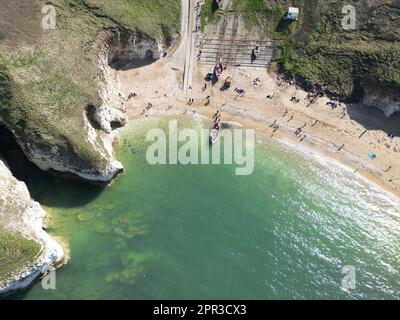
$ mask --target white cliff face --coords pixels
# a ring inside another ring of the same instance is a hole
[[[164,47],[160,42],[135,32],[122,31],[117,31],[108,38],[107,42],[109,46],[108,55],[108,63],[113,64],[116,62],[125,62],[123,63],[140,62],[146,64],[151,63],[163,57],[165,53]]]
[[[91,165],[86,165],[82,163],[77,163],[77,159],[70,157],[69,151],[62,152],[55,146],[51,147],[51,150],[44,150],[31,145],[27,143],[28,152],[26,153],[29,159],[38,166],[41,170],[45,171],[54,170],[54,171],[66,174],[71,174],[84,180],[105,183],[111,181],[117,174],[123,170],[123,166],[121,163],[114,159],[114,157],[110,152],[112,153],[112,139],[100,138],[101,143],[107,143],[111,145],[111,151],[109,146],[99,146],[98,142],[92,144],[90,134],[94,132],[97,137],[96,131],[92,128],[90,124],[87,124],[86,128],[87,138],[87,142],[91,143],[95,150],[100,154],[105,155],[104,159],[107,161],[106,166],[100,169]]]
[[[0,294],[3,293],[27,287],[40,275],[46,272],[61,262],[64,257],[64,253],[62,247],[43,230],[43,221],[46,214],[39,204],[31,199],[28,189],[24,183],[14,178],[9,170],[0,158],[0,232],[18,232],[28,239],[32,239],[40,244],[42,248],[41,254],[31,265],[8,280],[4,282],[0,282]]]
[[[366,105],[373,106],[378,108],[382,110],[386,116],[387,117],[389,117],[395,113],[400,111],[400,101],[396,101],[389,97],[383,97],[375,95],[365,95],[363,99],[363,103]]]
[[[384,112],[387,117],[389,117],[395,113],[400,111],[400,95],[396,96],[391,92],[387,92],[384,88],[380,88],[371,86],[365,86],[364,91],[363,104],[376,107],[380,109]]]
[[[127,120],[125,115],[126,111],[124,104],[126,99],[121,93],[119,80],[113,77],[113,72],[108,63],[108,53],[109,49],[106,44],[99,58],[99,66],[102,72],[102,80],[99,84],[99,94],[103,102],[101,106],[96,110],[95,119],[103,130],[107,133],[111,133],[112,129],[112,123],[124,124]]]
[[[99,66],[102,76],[97,88],[102,102],[101,106],[96,109],[91,119],[97,123],[102,131],[98,130],[94,128],[86,113],[82,113],[82,117],[84,121],[84,131],[86,136],[85,140],[100,156],[104,160],[102,165],[89,164],[78,161],[69,150],[61,150],[56,146],[51,146],[44,148],[29,144],[26,145],[26,153],[30,160],[36,164],[41,169],[45,171],[52,170],[62,173],[72,174],[85,180],[104,183],[111,181],[117,174],[123,170],[123,165],[115,159],[112,146],[114,135],[112,124],[124,125],[126,121],[125,99],[120,92],[120,85],[118,79],[113,76],[113,72],[108,63],[109,49],[106,43],[103,48],[99,56]]]

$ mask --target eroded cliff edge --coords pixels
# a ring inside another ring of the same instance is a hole
[[[43,224],[46,214],[39,204],[31,199],[28,189],[24,183],[14,178],[8,168],[0,158],[0,234],[1,238],[0,245],[0,294],[10,291],[24,288],[28,286],[40,275],[46,272],[58,264],[63,260],[64,254],[62,247],[43,230]]]
[[[112,146],[115,129],[125,124],[124,97],[120,94],[118,79],[113,77],[112,66],[120,56],[136,57],[142,54],[160,55],[160,47],[167,46],[179,28],[180,0],[130,0],[119,2],[104,0],[22,0],[16,1],[0,0],[0,123],[7,127],[26,156],[42,170],[56,172],[90,181],[105,183],[110,181],[123,169],[122,164],[115,159]],[[0,159],[0,293],[16,290],[27,286],[38,276],[59,262],[63,256],[62,248],[42,229],[45,213],[37,202],[32,201],[24,183],[15,179]],[[42,27],[53,19],[48,16],[55,13],[55,28]]]
[[[22,0],[17,3],[0,0],[1,8],[0,17],[0,119],[14,135],[16,140],[28,158],[43,170],[57,172],[91,181],[104,183],[113,179],[123,168],[122,164],[115,159],[112,146],[113,130],[125,124],[124,97],[120,94],[118,80],[112,77],[109,58],[115,50],[112,40],[115,34],[135,35],[136,39],[146,39],[159,44],[167,42],[179,24],[179,0],[169,0],[162,4],[157,1],[148,1],[145,5],[139,1],[128,1],[128,3],[112,3],[101,0],[74,0],[44,1]],[[48,4],[54,8],[56,23],[53,29],[42,28],[43,20],[50,11],[41,11]],[[150,10],[148,15],[139,15],[142,10]]]

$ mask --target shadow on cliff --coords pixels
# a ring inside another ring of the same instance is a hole
[[[347,104],[347,110],[348,114],[351,120],[356,122],[363,126],[366,130],[379,130],[383,131],[388,134],[392,133],[396,136],[400,136],[400,113],[396,113],[389,117],[386,117],[384,113],[379,109],[375,107],[358,104]]]
[[[19,145],[17,143],[13,135],[5,126],[0,123],[0,157],[4,159],[15,177],[19,180],[25,182],[33,199],[43,205],[53,207],[60,207],[65,208],[81,206],[86,204],[97,198],[102,192],[104,188],[95,185],[91,185],[79,180],[70,180],[45,172],[40,169],[26,157]]]

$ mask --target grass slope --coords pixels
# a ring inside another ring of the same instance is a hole
[[[14,233],[0,233],[0,282],[4,281],[8,279],[19,272],[32,265],[32,262],[36,260],[41,251],[41,246],[35,241],[26,239],[22,235]]]
[[[84,129],[84,114],[87,106],[100,106],[101,101],[98,95],[98,83],[100,79],[100,71],[97,65],[98,54],[102,41],[99,36],[103,31],[119,29],[138,29],[142,32],[157,37],[163,37],[167,33],[177,32],[179,21],[179,0],[138,0],[132,1],[58,0],[48,1],[21,0],[16,3],[5,0],[0,0],[3,9],[0,13],[0,28],[3,34],[0,43],[0,117],[15,133],[25,150],[29,145],[45,150],[57,145],[61,156],[78,163],[83,168],[95,165],[100,168],[106,166],[106,161],[86,140]],[[55,6],[57,17],[57,28],[53,30],[44,30],[40,27],[42,18],[46,15],[41,13],[42,7],[49,3]],[[102,144],[98,142],[98,149],[103,149]]]
[[[271,37],[281,40],[283,48],[283,53],[279,60],[284,70],[293,75],[299,76],[309,85],[322,84],[326,90],[344,97],[357,96],[359,87],[371,82],[376,86],[383,86],[393,93],[400,89],[400,18],[400,1],[373,0],[369,1],[319,0],[230,0],[231,5],[225,10],[234,11],[243,17],[246,29],[250,30],[255,27],[266,37]],[[354,5],[356,12],[356,30],[343,30],[342,25],[342,20],[345,15],[342,11],[343,6],[349,4]],[[211,11],[211,0],[207,0],[204,12],[203,23],[217,24],[218,13]],[[298,21],[289,23],[281,20],[289,6],[299,7],[300,13]]]

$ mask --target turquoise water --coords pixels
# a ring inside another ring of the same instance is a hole
[[[96,187],[49,177],[37,179],[30,187],[36,198],[52,212],[51,233],[62,236],[69,241],[71,259],[68,264],[57,272],[56,290],[43,290],[39,282],[28,291],[18,294],[17,298],[32,299],[253,299],[400,298],[399,254],[400,250],[400,202],[340,165],[277,142],[273,142],[258,135],[256,143],[254,173],[249,176],[235,176],[235,165],[162,165],[150,166],[144,157],[149,143],[144,140],[148,128],[167,126],[167,119],[147,119],[134,122],[124,130],[117,148],[118,157],[127,169],[110,187],[103,190]],[[354,266],[356,273],[355,289],[342,290],[342,268],[347,265]],[[179,126],[200,129],[205,125],[201,120],[179,120]]]

